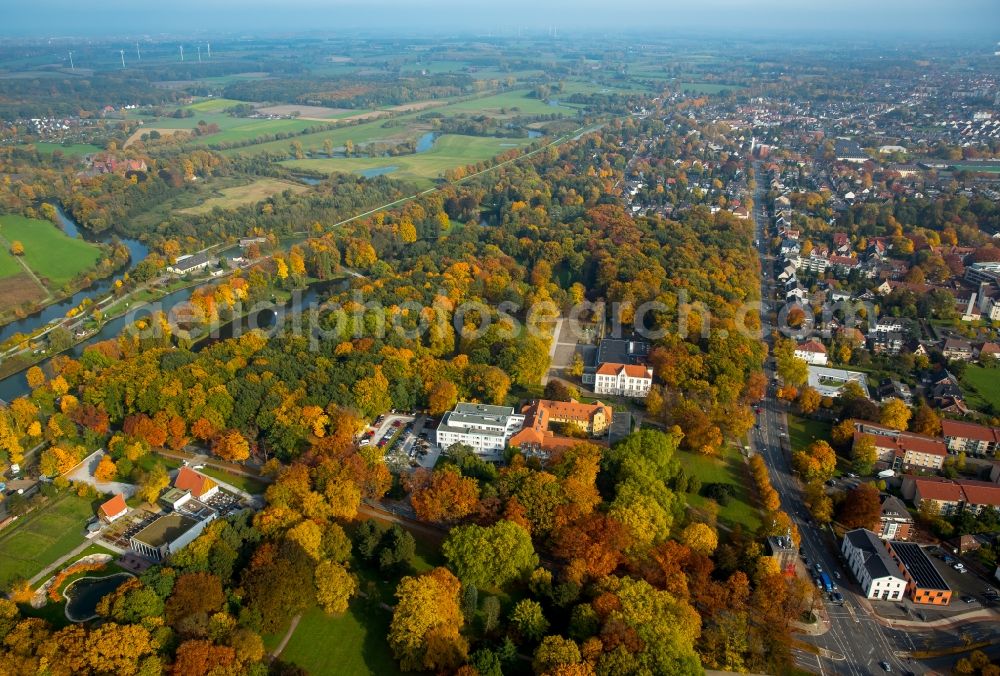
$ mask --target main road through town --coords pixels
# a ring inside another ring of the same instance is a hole
[[[832,534],[826,529],[813,525],[803,501],[802,487],[791,472],[787,416],[784,404],[777,399],[772,359],[768,359],[764,370],[770,384],[758,417],[759,424],[752,432],[751,441],[755,451],[764,457],[775,489],[780,496],[782,507],[795,523],[800,533],[802,552],[813,565],[818,562],[833,578],[835,572],[845,600],[843,607],[824,602],[830,629],[818,635],[802,635],[802,640],[818,648],[819,656],[810,651],[795,649],[796,665],[816,673],[862,675],[883,673],[882,661],[887,663],[893,673],[933,673],[940,665],[923,664],[910,660],[907,656],[912,649],[960,645],[962,638],[957,630],[908,629],[902,630],[883,626],[872,614],[871,608],[859,595],[850,573],[841,563]],[[773,348],[769,311],[781,309],[775,305],[773,263],[767,256],[768,221],[764,207],[764,178],[758,165],[756,169],[757,187],[754,198],[754,217],[762,267],[761,318],[763,337],[769,348]]]

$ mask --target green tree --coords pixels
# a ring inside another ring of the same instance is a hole
[[[541,604],[531,599],[522,599],[513,608],[510,617],[511,624],[522,637],[529,641],[537,641],[543,637],[549,626],[549,621],[545,618]]]
[[[502,520],[490,526],[467,525],[453,529],[442,547],[442,551],[450,566],[463,581],[481,587],[501,588],[528,575],[538,565],[538,558],[534,550],[529,533],[520,526],[510,521]]]

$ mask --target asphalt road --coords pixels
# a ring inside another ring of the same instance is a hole
[[[797,665],[814,673],[864,675],[884,673],[880,663],[884,660],[889,664],[893,673],[934,673],[951,666],[958,657],[930,660],[926,664],[916,663],[896,653],[908,654],[910,650],[961,645],[972,631],[978,641],[988,638],[1000,643],[1000,628],[996,624],[970,624],[960,630],[898,630],[881,626],[859,601],[860,597],[850,572],[841,565],[833,534],[811,525],[808,512],[803,502],[801,486],[791,472],[787,420],[784,405],[777,400],[773,369],[769,360],[764,369],[769,382],[768,394],[761,404],[758,427],[752,431],[753,448],[764,457],[775,489],[781,497],[782,506],[796,524],[801,536],[801,547],[812,564],[819,563],[827,573],[839,572],[838,586],[846,601],[842,607],[826,603],[831,629],[820,636],[802,636],[804,640],[820,648],[823,657],[798,649],[794,653]],[[763,210],[765,198],[764,182],[758,165],[754,212],[762,266],[769,274],[762,279],[762,298],[766,307],[773,305],[774,297],[770,285],[773,280],[773,264],[767,258],[767,217]],[[761,321],[765,343],[773,348],[766,310],[762,308]]]

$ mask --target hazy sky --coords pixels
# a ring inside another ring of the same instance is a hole
[[[32,36],[121,35],[203,32],[213,34],[240,32],[320,32],[339,34],[356,31],[373,32],[381,30],[410,33],[473,31],[480,33],[558,27],[561,31],[584,30],[610,31],[643,29],[682,33],[712,32],[739,37],[795,31],[827,32],[870,39],[912,36],[1000,40],[1000,0],[493,0],[175,0],[155,2],[131,0],[0,0],[0,34]]]

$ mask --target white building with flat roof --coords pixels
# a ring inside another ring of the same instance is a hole
[[[870,397],[866,373],[857,372],[814,365],[808,365],[808,385],[816,390],[822,396],[828,396],[832,398],[839,397],[842,389],[849,382],[857,382],[866,397]]]
[[[452,411],[445,414],[436,430],[436,442],[439,447],[445,450],[455,444],[462,444],[471,447],[477,454],[499,461],[511,437],[523,427],[525,416],[515,412],[513,407],[499,406],[459,402]]]

